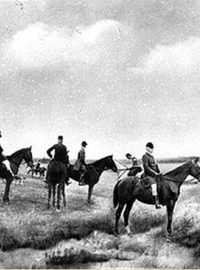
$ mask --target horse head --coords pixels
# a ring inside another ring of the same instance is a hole
[[[110,169],[114,172],[117,172],[118,170],[116,165],[113,159],[113,155],[111,155],[107,157],[106,160],[106,169]]]
[[[23,158],[29,167],[33,167],[33,160],[32,153],[31,149],[32,151],[32,146],[29,147],[24,149],[24,153]]]
[[[194,177],[199,181],[200,181],[200,171],[199,158],[196,158],[190,162],[192,162],[192,165],[190,169],[190,174]]]

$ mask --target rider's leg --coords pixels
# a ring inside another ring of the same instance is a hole
[[[7,159],[1,162],[6,166],[7,169],[11,174],[13,177],[14,175],[12,171],[10,165],[10,163]]]
[[[160,203],[159,205],[159,200],[157,192],[157,184],[155,183],[153,183],[151,187],[152,187],[152,195],[154,196],[155,202],[155,207],[156,209],[160,209],[161,207]]]
[[[80,185],[85,185],[85,170],[82,170],[81,173],[79,185],[82,186]]]

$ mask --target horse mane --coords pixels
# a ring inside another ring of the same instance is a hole
[[[182,171],[183,167],[185,167],[186,164],[190,164],[191,162],[191,160],[189,160],[185,162],[179,166],[165,173],[164,176],[174,176],[178,174]]]
[[[94,161],[95,162],[90,163],[90,165],[94,165],[97,164],[102,161],[109,158],[110,157],[112,157],[112,155],[108,155],[110,156],[107,156],[98,160]]]
[[[9,158],[13,158],[19,155],[23,150],[27,149],[28,148],[23,148],[19,150],[18,150],[9,156]]]

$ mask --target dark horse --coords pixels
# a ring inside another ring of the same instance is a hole
[[[112,155],[105,157],[92,163],[87,165],[87,171],[85,175],[85,184],[89,186],[88,191],[88,203],[92,202],[91,201],[91,198],[94,185],[97,184],[101,175],[104,170],[110,169],[114,172],[117,172],[117,168],[112,156]],[[80,178],[80,172],[75,170],[74,169],[73,165],[70,164],[68,171],[68,176],[74,180],[79,182]]]
[[[186,162],[180,166],[162,175],[159,184],[158,182],[159,190],[159,198],[160,202],[163,206],[166,205],[167,213],[167,231],[169,237],[173,231],[171,227],[174,207],[180,193],[180,188],[187,176],[190,175],[199,180],[200,180],[200,168],[197,163],[198,159],[194,160],[190,160]],[[126,177],[117,183],[114,188],[113,195],[113,199],[114,207],[118,207],[116,212],[116,216],[115,231],[118,235],[118,222],[122,211],[125,205],[124,218],[125,228],[128,233],[130,233],[130,229],[128,225],[128,221],[130,212],[133,204],[136,199],[143,203],[150,204],[154,204],[154,200],[150,188],[145,188],[143,187],[141,179],[137,177]]]
[[[50,208],[51,192],[53,188],[53,207],[55,207],[55,201],[56,185],[57,187],[57,209],[59,212],[60,208],[61,191],[63,196],[63,201],[64,207],[66,206],[65,193],[64,187],[67,174],[66,168],[66,164],[63,163],[59,161],[52,160],[49,164],[47,170],[47,176],[46,178],[48,186],[48,198],[47,209],[49,209]]]
[[[32,166],[33,162],[31,147],[28,148],[24,148],[13,153],[12,155],[8,156],[7,157],[10,163],[11,169],[14,175],[16,175],[18,172],[19,167],[23,159],[27,164],[28,166]],[[3,199],[4,202],[9,202],[9,196],[10,186],[13,179],[13,177],[10,172],[11,171],[8,171],[4,164],[1,164],[0,167],[0,177],[6,179],[6,185],[4,194]]]
[[[36,177],[39,173],[39,175],[40,178],[44,178],[45,177],[45,173],[47,169],[44,167],[40,167],[36,169],[36,168],[33,167],[26,173],[29,174],[31,173],[32,178],[33,177],[35,173]]]

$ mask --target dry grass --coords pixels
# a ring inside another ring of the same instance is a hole
[[[198,185],[182,187],[180,199],[178,201],[174,213],[174,220],[173,224],[174,231],[173,242],[166,244],[165,235],[165,229],[166,211],[164,207],[162,210],[155,210],[154,207],[136,202],[133,207],[130,217],[130,225],[133,236],[122,235],[116,238],[113,234],[114,228],[115,211],[112,206],[112,193],[117,177],[115,174],[106,172],[102,176],[100,182],[95,186],[93,194],[93,204],[89,205],[86,201],[87,197],[87,187],[79,187],[76,182],[66,188],[67,207],[59,213],[52,209],[49,211],[46,210],[47,196],[47,191],[44,184],[41,180],[28,178],[24,186],[14,185],[11,186],[11,205],[5,205],[0,201],[0,243],[2,251],[23,247],[28,247],[41,250],[56,246],[47,253],[49,263],[53,262],[55,258],[59,258],[58,261],[63,259],[65,263],[74,262],[73,258],[83,250],[81,259],[91,261],[95,258],[97,250],[104,259],[105,252],[110,260],[102,264],[96,264],[97,267],[141,267],[194,268],[200,266],[199,257],[200,253],[199,242],[200,238],[199,230],[200,226],[199,207],[199,196],[200,188]],[[40,257],[44,264],[31,263],[31,251],[28,249],[25,250],[16,250],[11,253],[4,252],[0,254],[3,261],[0,260],[0,267],[14,267],[19,266],[19,268],[35,267],[46,268],[44,251],[33,251]],[[0,196],[2,199],[4,188],[4,184],[0,183]],[[123,214],[120,221],[120,228],[123,232]],[[55,245],[64,240],[68,240],[66,245],[66,241],[60,245]],[[23,264],[22,260],[27,260],[27,264]]]

